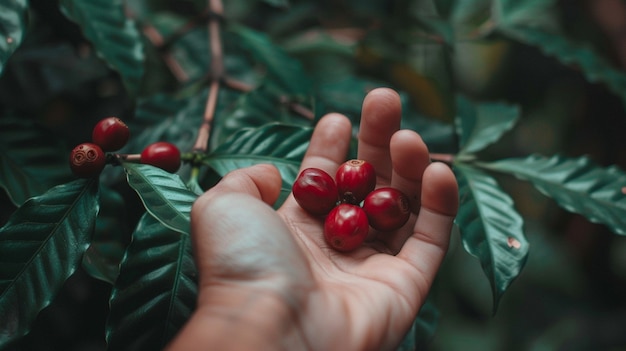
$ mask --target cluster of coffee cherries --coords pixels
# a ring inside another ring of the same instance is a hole
[[[114,152],[126,145],[130,137],[130,131],[127,125],[120,119],[116,117],[106,117],[98,122],[94,127],[92,133],[92,141],[79,144],[71,151],[69,159],[70,167],[74,175],[83,178],[88,178],[98,176],[102,171],[107,163],[120,157],[130,160],[133,159],[130,155],[116,156],[107,157],[107,152]],[[152,165],[173,173],[179,169],[181,162],[181,154],[178,148],[173,144],[166,142],[155,142],[144,148],[138,158],[139,162]]]
[[[376,175],[374,167],[367,161],[356,159],[344,162],[338,169],[334,179],[326,172],[317,168],[307,168],[300,173],[293,185],[292,190],[294,198],[301,207],[310,214],[319,217],[324,217],[324,238],[327,244],[338,251],[352,251],[361,245],[367,237],[370,226],[381,232],[389,232],[401,228],[408,220],[411,212],[408,197],[399,190],[392,187],[383,187],[376,189]]]

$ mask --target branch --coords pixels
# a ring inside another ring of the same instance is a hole
[[[217,101],[219,90],[219,80],[212,80],[211,83],[206,104],[203,121],[198,130],[198,134],[194,145],[193,150],[200,152],[206,152],[208,145],[208,141],[210,137],[210,133],[212,124],[214,117]]]
[[[430,157],[432,161],[444,163],[451,167],[454,163],[455,159],[453,154],[434,153],[430,153]]]
[[[309,120],[314,120],[315,116],[314,112],[310,109],[298,103],[289,101],[286,97],[281,97],[280,103],[288,106],[290,110],[299,115]],[[223,84],[227,87],[234,90],[245,93],[250,92],[256,88],[252,85],[242,81],[228,77],[223,77],[222,80]]]
[[[189,80],[189,77],[180,64],[172,54],[169,50],[166,50],[166,45],[165,41],[162,36],[155,27],[150,24],[144,24],[142,29],[144,34],[148,39],[159,51],[162,58],[167,66],[170,70],[173,75],[178,82],[185,82]]]
[[[193,150],[199,152],[206,152],[210,135],[211,129],[215,114],[219,92],[221,78],[224,74],[223,57],[223,51],[220,30],[220,19],[223,13],[223,5],[221,0],[208,0],[209,12],[215,15],[209,17],[208,27],[210,44],[209,46],[211,59],[211,65],[210,69],[211,81],[202,123],[199,128],[197,137],[194,145]]]
[[[161,57],[177,81],[181,82],[185,82],[189,80],[189,77],[180,64],[166,47],[168,45],[161,34],[155,27],[148,23],[143,23],[142,27],[142,31],[145,36],[150,42],[154,46],[158,49]],[[125,8],[126,14],[130,18],[136,18],[135,14],[127,7]]]

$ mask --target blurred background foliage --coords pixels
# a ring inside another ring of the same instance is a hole
[[[434,153],[455,153],[458,149],[453,127],[458,93],[478,100],[506,102],[520,106],[521,117],[516,127],[480,154],[482,159],[491,160],[537,153],[547,155],[588,156],[602,166],[616,165],[626,170],[626,87],[623,69],[626,65],[626,4],[619,0],[492,0],[319,0],[224,0],[224,46],[226,71],[241,84],[262,87],[244,98],[263,100],[274,92],[288,90],[293,103],[307,106],[318,117],[329,111],[341,111],[357,121],[363,96],[373,87],[388,86],[401,91],[407,115],[427,116],[429,123],[406,119],[407,126],[422,132]],[[583,216],[566,212],[527,183],[496,175],[499,183],[514,199],[517,210],[525,218],[524,231],[532,246],[524,269],[503,297],[494,316],[491,288],[476,260],[464,251],[457,232],[453,235],[451,247],[431,295],[436,328],[429,350],[626,350],[626,238],[616,235],[603,225],[590,223]],[[124,67],[125,60],[102,59],[88,42],[89,34],[67,18],[74,13],[70,1],[31,0],[28,9],[28,33],[6,64],[0,82],[0,106],[3,116],[13,115],[33,120],[49,129],[65,149],[90,138],[91,126],[102,116],[115,115],[138,125],[148,125],[153,112],[202,116],[210,56],[206,36],[207,4],[198,0],[126,0],[126,13],[134,20],[143,41],[146,60],[144,67]],[[80,269],[66,284],[50,307],[41,312],[32,330],[17,347],[21,350],[103,350],[103,333],[111,286]],[[240,92],[222,89],[218,103],[220,107],[213,147],[240,125],[254,124],[267,113],[247,109]],[[112,196],[101,205],[108,216],[99,225],[121,228],[110,252],[121,252],[142,212],[114,213],[119,199]],[[296,74],[300,67],[289,67],[262,49],[272,42],[301,63],[310,82]],[[0,223],[4,223],[15,208],[4,192],[0,193]],[[277,108],[282,119],[294,121],[294,108]],[[129,202],[132,190],[109,182]],[[144,70],[143,81],[117,73]],[[152,132],[165,137],[186,131],[166,129]],[[220,122],[220,118],[235,120],[234,125]],[[264,81],[265,75],[273,75],[272,85]],[[308,100],[312,88],[317,99]],[[173,120],[170,128],[183,128]],[[277,111],[271,103],[266,109]]]

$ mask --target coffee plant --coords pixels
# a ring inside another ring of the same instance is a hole
[[[99,347],[114,350],[161,350],[193,312],[197,290],[196,276],[189,235],[189,216],[193,201],[229,171],[260,163],[271,163],[279,169],[283,180],[281,200],[290,192],[316,121],[327,112],[340,112],[352,119],[356,135],[362,100],[369,90],[382,86],[397,89],[403,100],[403,127],[419,132],[430,148],[432,159],[450,165],[458,178],[461,203],[448,261],[464,253],[453,249],[456,240],[484,273],[480,279],[466,279],[457,308],[483,312],[472,304],[472,286],[483,282],[491,288],[477,299],[488,301],[493,319],[505,293],[524,270],[534,238],[540,251],[546,239],[534,234],[541,211],[604,228],[616,236],[626,235],[626,177],[619,151],[625,128],[626,74],[620,67],[610,37],[585,7],[593,2],[544,0],[396,0],[392,1],[222,0],[9,0],[0,2],[0,260],[0,349],[79,349],[78,335],[89,329]],[[93,126],[106,117],[117,117],[127,125],[131,135],[120,150],[107,152],[105,169],[76,176],[68,163],[72,148],[92,141]],[[450,272],[444,268],[429,298],[400,349],[424,349],[437,333],[439,321],[454,312],[438,303]],[[168,143],[166,165],[160,168],[161,156],[143,156],[156,162],[141,162],[142,151],[154,143]],[[594,126],[610,125],[596,130],[580,122],[582,111],[603,103]],[[602,139],[614,156],[603,154],[597,141]]]

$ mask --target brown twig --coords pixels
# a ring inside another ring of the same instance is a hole
[[[203,121],[198,130],[198,134],[194,145],[193,150],[201,152],[205,152],[208,146],[208,142],[210,135],[211,128],[214,117],[217,101],[219,90],[219,80],[212,80],[209,91],[205,108],[204,116]]]
[[[244,93],[252,91],[255,87],[252,85],[245,82],[230,78],[231,77],[223,77],[222,81],[225,86],[229,88],[240,92],[244,92]]]
[[[430,153],[430,157],[432,161],[441,162],[447,164],[448,166],[452,166],[454,162],[455,159],[453,154],[435,153]]]
[[[203,118],[203,121],[198,130],[198,134],[194,145],[193,150],[199,152],[206,152],[207,148],[218,99],[221,78],[224,74],[223,57],[223,51],[220,30],[220,24],[218,16],[221,16],[223,12],[223,5],[221,0],[208,0],[208,4],[210,12],[216,15],[209,18],[208,28],[210,44],[209,46],[211,59],[211,66],[210,70],[211,76],[211,81]]]
[[[185,82],[189,80],[189,77],[180,64],[174,57],[169,50],[160,50],[160,54],[165,63],[177,81],[181,82]],[[161,49],[165,47],[165,40],[155,27],[150,24],[143,24],[143,33],[148,39],[157,49]]]
[[[150,42],[154,46],[158,49],[162,58],[174,77],[179,82],[185,82],[189,80],[189,77],[180,64],[171,53],[169,50],[164,50],[167,44],[160,32],[152,25],[148,23],[144,23],[142,26],[142,31],[145,36]],[[130,9],[126,8],[126,12],[129,17],[134,17],[134,13]]]
[[[298,103],[289,101],[286,97],[281,97],[280,103],[286,105],[295,113],[309,120],[314,120],[315,116],[314,112],[310,109]],[[252,85],[229,77],[223,77],[222,81],[225,86],[231,89],[245,93],[253,90],[256,88]]]

